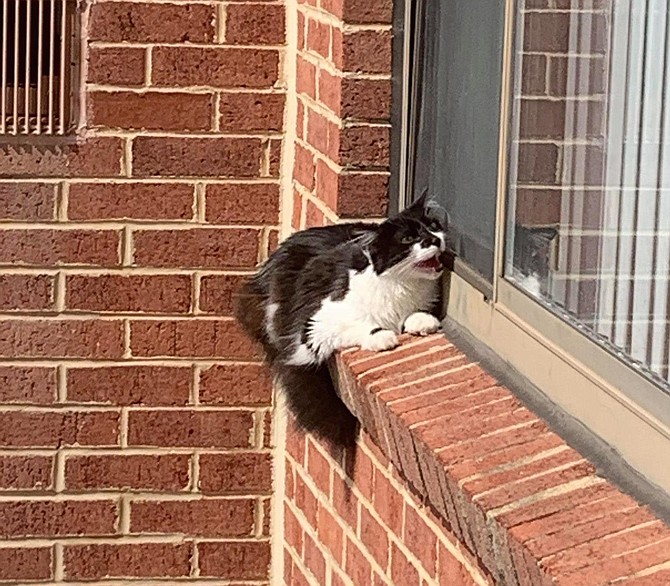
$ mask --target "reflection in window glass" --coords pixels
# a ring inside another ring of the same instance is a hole
[[[527,0],[518,4],[515,57],[514,107],[510,164],[509,217],[506,254],[506,277],[584,327],[625,358],[633,361],[654,377],[667,383],[670,346],[670,98],[670,14],[667,0],[614,0],[610,2],[573,0],[571,9],[558,11],[548,8],[550,3]]]

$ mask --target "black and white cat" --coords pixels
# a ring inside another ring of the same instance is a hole
[[[441,322],[433,315],[438,299],[438,278],[446,264],[454,259],[448,248],[446,217],[440,209],[430,204],[425,194],[409,208],[380,224],[354,223],[307,229],[288,238],[241,290],[236,315],[248,334],[262,344],[269,362],[283,387],[289,407],[302,427],[341,446],[354,440],[356,423],[335,393],[326,364],[329,357],[338,349],[355,346],[374,351],[388,350],[397,346],[400,332],[425,336],[438,330]]]

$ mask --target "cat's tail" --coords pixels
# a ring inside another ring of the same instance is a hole
[[[315,367],[297,367],[274,363],[274,370],[284,391],[287,406],[295,418],[298,425],[305,430],[327,441],[336,449],[341,449],[353,454],[359,429],[358,421],[351,413],[337,394],[327,367],[323,365]]]

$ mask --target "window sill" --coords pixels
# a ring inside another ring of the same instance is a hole
[[[596,468],[521,403],[510,391],[440,333],[426,338],[403,337],[400,348],[380,354],[353,349],[338,354],[333,369],[342,398],[387,457],[499,583],[529,586],[556,584],[571,585],[617,582],[636,585],[670,583],[670,529],[651,512],[596,473]]]

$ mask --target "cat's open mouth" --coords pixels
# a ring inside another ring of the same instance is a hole
[[[435,256],[415,264],[416,268],[426,271],[431,271],[438,272],[442,270],[443,266],[438,257]]]

